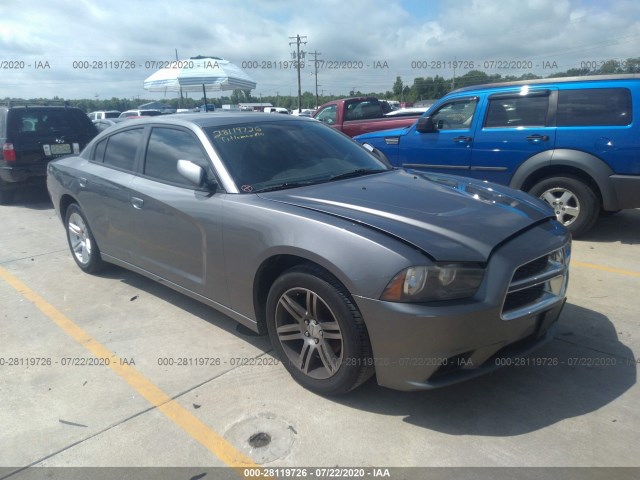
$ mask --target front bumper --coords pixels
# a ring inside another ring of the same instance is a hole
[[[564,292],[553,302],[548,302],[543,309],[521,309],[522,314],[514,318],[503,316],[503,303],[515,270],[520,266],[550,252],[561,248],[569,242],[569,238],[562,228],[551,222],[547,227],[537,227],[509,242],[495,251],[487,266],[483,283],[475,297],[465,302],[443,302],[439,305],[426,305],[388,302],[361,297],[355,297],[369,332],[378,384],[398,390],[416,390],[437,388],[479,376],[508,363],[507,359],[525,355],[550,340],[566,299]]]

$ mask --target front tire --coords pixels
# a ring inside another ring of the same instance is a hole
[[[584,182],[574,177],[549,177],[536,184],[529,190],[530,194],[539,198],[549,204],[554,210],[557,220],[561,223],[576,237],[582,235],[592,228],[599,216],[600,209],[598,199],[591,187]]]
[[[345,287],[334,277],[324,270],[313,265],[302,265],[291,269],[282,274],[274,283],[267,298],[266,315],[268,332],[274,349],[286,368],[295,380],[306,388],[320,394],[327,395],[343,394],[355,388],[368,379],[374,372],[370,343],[366,328],[360,313]]]
[[[104,267],[104,263],[101,258],[99,250],[84,214],[78,205],[74,203],[70,205],[67,209],[65,217],[65,226],[67,234],[67,239],[73,258],[78,266],[86,273],[96,273]]]

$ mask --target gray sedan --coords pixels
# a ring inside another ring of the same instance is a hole
[[[320,122],[294,116],[219,113],[156,117],[118,124],[97,136],[82,153],[49,163],[48,188],[56,210],[64,224],[73,259],[84,272],[96,273],[107,263],[131,269],[212,306],[255,331],[268,334],[276,352],[292,376],[305,387],[323,394],[347,393],[375,374],[379,385],[404,390],[435,388],[480,375],[532,350],[551,337],[565,300],[571,239],[547,205],[519,191],[459,177],[392,169],[378,151],[370,151]]]

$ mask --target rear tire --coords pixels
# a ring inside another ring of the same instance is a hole
[[[85,216],[80,207],[75,203],[68,206],[65,217],[65,225],[69,247],[73,258],[77,265],[86,273],[95,273],[104,268],[104,263],[101,258],[99,249],[96,243]]]
[[[584,182],[574,177],[549,177],[535,184],[529,191],[530,194],[539,198],[549,204],[554,210],[557,220],[561,223],[576,237],[581,236],[593,227],[599,216],[600,208],[598,198],[592,188]]]
[[[0,205],[9,205],[13,203],[15,198],[15,189],[3,185],[4,182],[0,180]]]
[[[369,337],[361,315],[346,289],[337,279],[321,268],[308,264],[295,267],[285,272],[273,283],[267,299],[266,314],[268,332],[274,349],[286,368],[295,380],[306,388],[320,394],[327,395],[343,394],[357,387],[373,375],[374,371]]]

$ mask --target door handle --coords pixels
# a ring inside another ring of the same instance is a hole
[[[549,140],[549,136],[547,135],[543,135],[535,134],[527,137],[525,138],[529,141],[534,142],[532,143],[537,143],[541,141],[545,141],[545,142]]]
[[[144,204],[144,200],[140,198],[136,197],[131,197],[130,200],[132,206],[137,209],[142,209]]]
[[[87,184],[87,179],[83,177],[79,177],[78,179],[78,183],[81,188],[86,188]]]
[[[453,142],[458,143],[469,143],[472,141],[472,137],[460,136],[453,138]]]

